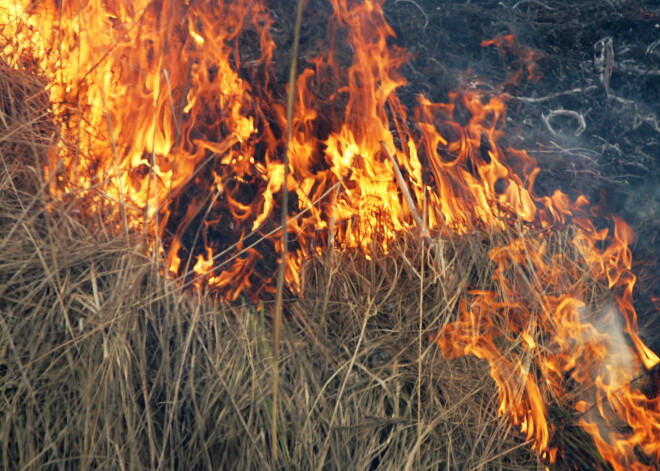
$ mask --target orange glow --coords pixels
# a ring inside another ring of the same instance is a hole
[[[400,235],[414,230],[444,238],[479,231],[508,231],[519,236],[489,252],[494,271],[491,288],[473,289],[461,302],[456,321],[446,326],[435,338],[446,358],[471,354],[487,361],[500,394],[499,412],[507,416],[550,462],[556,455],[548,406],[556,397],[568,397],[603,458],[616,470],[654,468],[640,463],[639,454],[660,463],[660,398],[649,399],[634,387],[635,375],[658,364],[659,359],[638,336],[637,316],[632,301],[635,278],[630,269],[632,231],[621,219],[611,218],[611,228],[596,229],[586,197],[573,200],[559,191],[543,198],[532,191],[539,170],[535,159],[523,151],[499,146],[506,118],[506,98],[474,88],[452,92],[448,103],[434,103],[420,94],[413,109],[406,108],[396,93],[407,84],[399,70],[406,60],[406,51],[390,44],[394,35],[383,14],[381,0],[329,0],[334,12],[328,28],[329,46],[297,77],[289,178],[286,182],[283,155],[286,119],[281,97],[286,93],[273,79],[271,18],[264,0],[213,1],[95,0],[58,1],[0,0],[0,53],[11,66],[33,70],[47,78],[52,114],[60,133],[44,169],[54,200],[69,202],[117,231],[143,231],[164,259],[167,274],[232,301],[243,295],[254,297],[273,290],[271,270],[281,254],[278,221],[283,186],[292,194],[286,279],[291,291],[301,292],[301,263],[330,244],[337,250],[356,249],[368,257],[377,249],[383,251]],[[539,78],[533,52],[508,35],[481,43],[517,57],[521,69],[503,85]],[[582,274],[585,268],[612,290],[615,307],[597,309],[586,305]],[[555,227],[571,232],[572,239],[565,252],[550,249]],[[461,125],[456,118],[459,111],[468,111],[469,121]]]

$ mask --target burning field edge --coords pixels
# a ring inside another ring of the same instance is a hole
[[[592,254],[612,254],[599,278],[580,251],[580,223],[546,230],[513,217],[500,229],[482,227],[461,235],[416,233],[402,231],[356,249],[316,251],[296,270],[301,296],[287,295],[280,355],[271,342],[272,291],[250,299],[238,291],[233,302],[223,302],[164,276],[163,256],[149,231],[109,229],[103,213],[81,214],[80,195],[52,196],[53,173],[44,172],[44,161],[57,161],[53,144],[63,142],[42,79],[0,63],[0,466],[4,469],[438,469],[610,469],[588,432],[621,446],[625,462],[648,470],[658,463],[656,420],[646,415],[644,442],[626,441],[637,424],[608,420],[631,379],[618,380],[616,375],[634,368],[624,326],[617,324],[614,299],[605,279],[631,289],[628,269],[612,274],[608,270],[629,264],[631,234],[615,221],[609,248],[594,242]],[[658,406],[658,365],[632,379],[630,412]],[[612,385],[614,402],[604,402],[602,381]],[[280,384],[273,382],[274,357],[279,360]],[[561,323],[575,320],[576,336],[559,334],[572,327]],[[278,388],[280,400],[274,405],[273,388]],[[545,359],[562,356],[557,365]]]
[[[115,236],[92,228],[69,206],[51,206],[39,166],[54,136],[46,111],[46,98],[38,78],[3,67],[0,73],[3,118],[0,147],[0,466],[4,469],[406,469],[477,469],[540,470],[548,466],[505,416],[498,414],[498,394],[486,363],[471,356],[444,360],[433,338],[454,318],[459,303],[472,286],[487,286],[494,274],[488,251],[516,234],[480,232],[467,237],[425,240],[416,235],[402,236],[386,256],[375,247],[371,261],[354,252],[330,253],[307,262],[302,275],[305,297],[287,300],[283,335],[278,423],[279,463],[271,462],[270,444],[272,350],[268,301],[219,303],[198,292],[184,291],[160,275],[157,257],[147,257],[141,235]],[[579,427],[569,398],[548,398],[560,456],[552,469],[594,469],[603,465],[590,438]],[[608,302],[607,289],[585,272],[582,282],[591,284],[589,306],[603,308]],[[571,251],[566,231],[555,234],[549,244],[551,251]]]

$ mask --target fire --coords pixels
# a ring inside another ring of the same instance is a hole
[[[282,157],[286,120],[281,98],[286,92],[274,82],[272,20],[264,1],[250,0],[223,1],[79,0],[75,2],[6,0],[0,2],[2,58],[14,67],[31,69],[47,78],[53,117],[60,133],[44,169],[53,196],[99,217],[103,224],[120,230],[145,232],[165,261],[167,271],[185,283],[213,290],[230,300],[273,290],[269,270],[281,250],[276,216],[285,184],[292,197],[286,279],[293,292],[301,291],[300,268],[305,259],[329,245],[339,250],[356,249],[370,257],[376,245],[383,250],[402,233],[416,230],[437,238],[479,231],[509,231],[519,235],[489,253],[495,269],[492,287],[472,290],[462,302],[456,321],[442,329],[436,339],[446,357],[471,354],[488,361],[500,392],[500,414],[506,414],[549,460],[555,459],[548,405],[556,397],[568,397],[603,458],[616,470],[654,468],[638,459],[641,453],[649,464],[660,462],[660,398],[649,398],[633,387],[636,373],[656,366],[660,360],[639,338],[632,295],[636,277],[630,272],[632,231],[622,220],[611,218],[609,228],[597,229],[586,197],[573,200],[559,191],[541,198],[532,191],[539,168],[526,152],[500,146],[506,114],[506,98],[471,87],[452,93],[448,103],[434,103],[422,95],[412,110],[403,105],[396,92],[407,84],[399,69],[406,62],[406,51],[390,44],[395,34],[384,18],[381,0],[330,0],[334,12],[328,29],[329,45],[298,77],[287,181]],[[607,313],[590,312],[580,274],[584,266],[610,287],[617,305]],[[499,47],[518,57],[521,68],[511,80],[539,78],[532,51],[506,36],[481,44]],[[555,227],[573,234],[563,251],[554,250]],[[625,337],[608,327],[621,318]],[[468,111],[469,121],[461,125],[456,114]]]

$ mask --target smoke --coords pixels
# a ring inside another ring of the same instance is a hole
[[[621,459],[620,463],[630,464],[636,461],[633,450],[634,447],[622,440],[621,429],[626,426],[622,406],[622,396],[628,392],[636,370],[633,352],[624,335],[624,326],[621,313],[614,305],[609,305],[601,309],[592,325],[597,332],[596,337],[585,341],[593,345],[585,345],[587,350],[594,352],[593,363],[593,384],[588,386],[582,391],[576,404],[576,409],[582,414],[578,422],[592,437],[602,456],[612,463]],[[619,449],[620,456],[613,462],[611,453],[612,449]],[[618,467],[618,462],[614,469],[625,469]]]
[[[611,305],[603,309],[603,313],[594,325],[598,331],[606,334],[608,338],[607,347],[607,355],[601,367],[600,375],[606,383],[611,387],[619,387],[628,384],[634,375],[634,365],[633,356],[623,334],[624,330],[621,313],[615,306]]]

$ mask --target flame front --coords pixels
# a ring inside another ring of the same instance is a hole
[[[505,230],[519,235],[489,252],[495,269],[492,288],[472,290],[461,303],[457,320],[443,329],[436,338],[445,356],[474,355],[487,361],[500,392],[500,407],[546,457],[555,459],[548,405],[558,396],[574,406],[603,458],[616,470],[651,470],[660,460],[660,398],[648,398],[632,385],[637,372],[655,367],[660,360],[637,335],[637,321],[631,298],[636,277],[630,272],[632,231],[622,220],[612,219],[609,229],[596,229],[585,197],[572,201],[560,191],[543,198],[533,193],[537,162],[525,152],[499,146],[506,110],[505,99],[470,87],[450,95],[450,104],[435,103],[420,95],[412,112],[401,103],[396,91],[407,83],[399,71],[407,52],[390,44],[394,34],[384,17],[381,0],[330,0],[334,13],[328,29],[329,47],[298,76],[288,181],[284,181],[285,118],[282,87],[274,82],[272,20],[264,2],[252,0],[223,1],[81,0],[74,2],[2,0],[0,6],[3,44],[2,58],[13,66],[33,70],[47,78],[51,105],[60,135],[44,170],[52,193],[118,230],[145,231],[166,260],[166,270],[186,283],[214,290],[230,301],[242,294],[253,296],[272,289],[270,272],[281,246],[276,218],[284,184],[295,199],[287,232],[294,244],[288,253],[286,279],[292,291],[301,291],[300,266],[305,259],[324,248],[360,250],[366,256],[384,249],[402,233],[416,229],[441,237],[473,232]],[[612,290],[617,305],[606,312],[590,312],[582,276],[585,267]],[[514,79],[538,77],[532,52],[507,36],[482,43],[504,48],[520,57],[521,69]],[[573,237],[563,250],[555,250],[554,228],[569,230]],[[470,119],[461,125],[454,115],[467,111]]]

